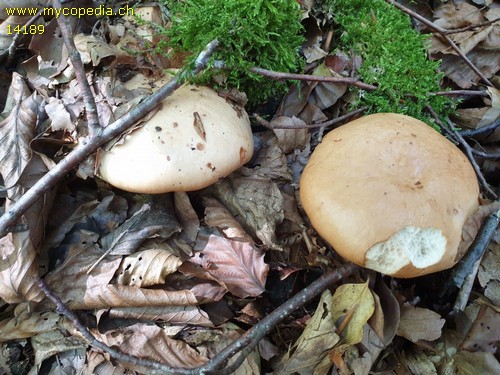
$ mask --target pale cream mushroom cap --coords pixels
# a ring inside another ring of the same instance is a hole
[[[343,257],[355,263],[388,275],[405,278],[414,277],[450,268],[464,255],[458,253],[458,246],[462,238],[462,226],[478,208],[479,187],[473,168],[462,152],[442,135],[421,121],[404,115],[384,113],[366,116],[353,121],[328,133],[313,153],[301,177],[300,186],[301,202],[314,228]]]
[[[193,191],[209,186],[237,169],[250,160],[253,153],[253,138],[249,118],[244,109],[232,105],[210,88],[186,84],[181,87],[163,101],[163,107],[141,127],[126,135],[123,143],[117,143],[109,150],[104,152],[98,169],[100,177],[112,185],[126,191],[155,194],[176,191]],[[135,85],[144,87],[144,80],[138,79]]]

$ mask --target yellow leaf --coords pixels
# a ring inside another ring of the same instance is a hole
[[[337,327],[337,333],[341,336],[343,344],[351,345],[359,343],[362,340],[363,328],[374,312],[375,308],[375,302],[372,294],[368,286],[368,282],[363,284],[346,284],[338,287],[333,297],[331,312],[334,321]]]

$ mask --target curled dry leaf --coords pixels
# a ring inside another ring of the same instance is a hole
[[[332,316],[337,326],[337,332],[342,339],[342,343],[347,346],[353,345],[360,342],[363,334],[363,328],[375,311],[375,300],[367,282],[363,284],[345,284],[338,287],[334,294],[331,309]],[[341,352],[343,345],[335,349]]]
[[[14,311],[14,316],[6,318],[0,321],[0,330],[1,334],[0,338],[0,342],[4,342],[17,339],[28,338],[40,333],[51,331],[58,328],[58,323],[65,319],[61,317],[58,313],[51,311],[32,311],[27,303],[19,304]]]
[[[268,273],[269,267],[264,261],[264,257],[265,253],[249,243],[226,238],[219,234],[200,233],[196,242],[194,250],[197,251],[190,261],[200,265],[216,279],[221,281],[221,285],[223,285],[234,295],[240,298],[253,297],[260,295],[265,289],[266,278]]]
[[[36,251],[31,240],[29,231],[10,233],[0,239],[0,254],[1,258],[0,267],[0,296],[6,303],[19,303],[25,301],[33,301],[40,302],[44,297],[43,293],[39,288],[36,282],[39,273]]]
[[[186,192],[174,192],[174,206],[176,215],[182,228],[182,232],[186,235],[190,242],[194,243],[197,235],[200,228],[200,222],[198,216],[191,203],[189,197]]]
[[[180,259],[174,255],[162,249],[149,249],[135,253],[124,258],[120,266],[117,271],[118,276],[116,282],[117,284],[141,287],[145,287],[154,285],[163,284],[166,276],[175,272],[182,263]]]
[[[169,323],[171,325],[196,325],[206,327],[210,327],[214,326],[207,313],[202,310],[197,306],[175,306],[153,307],[132,307],[114,308],[107,310],[109,318],[142,319],[152,321],[161,321]]]
[[[6,187],[11,188],[16,185],[21,175],[31,158],[32,153],[29,144],[33,138],[38,112],[38,103],[35,96],[30,94],[28,88],[23,79],[19,74],[13,73],[11,86],[9,90],[9,96],[13,97],[14,105],[10,112],[0,123],[0,143],[2,146],[0,149],[0,174],[2,175]],[[13,199],[18,198],[21,193],[18,189],[8,189],[9,198]]]
[[[214,198],[208,197],[203,197],[203,205],[205,208],[205,223],[209,226],[214,227],[221,231],[227,238],[244,242],[253,243],[252,239],[244,230],[239,223],[224,205]]]
[[[185,368],[192,368],[200,366],[207,362],[209,359],[201,355],[198,352],[183,341],[173,339],[168,336],[167,332],[156,325],[138,324],[121,328],[103,333],[99,333],[96,329],[92,332],[99,340],[110,346],[119,348],[123,352],[138,358],[158,361],[172,367]],[[144,368],[126,366],[142,373]]]
[[[313,374],[315,369],[340,340],[339,336],[335,333],[336,329],[335,321],[332,313],[333,297],[328,289],[322,295],[320,301],[312,318],[308,321],[305,329],[299,338],[278,363],[273,374],[278,375],[286,375],[294,373],[299,374]]]
[[[275,232],[277,224],[281,223],[284,218],[283,210],[284,206],[283,198],[277,185],[274,181],[267,179],[244,177],[239,177],[232,175],[211,187],[206,191],[211,193],[221,202],[225,205],[234,216],[238,218],[244,229],[261,240],[265,246],[275,250],[282,250],[281,246],[277,244]]]
[[[77,369],[84,366],[85,352],[87,348],[87,342],[79,339],[73,336],[68,336],[58,329],[41,333],[33,337],[30,341],[35,354],[35,366],[39,368],[44,360],[49,358],[57,354],[58,360],[56,365],[54,362],[52,370],[48,373],[54,373],[61,368],[68,368]]]
[[[280,129],[278,128],[273,130],[278,139],[278,143],[285,154],[292,152],[296,149],[303,149],[310,139],[310,134],[309,129],[305,128],[306,123],[302,120],[294,116],[293,117],[279,116],[271,120],[271,125],[275,127],[284,125],[289,126],[296,126],[296,129]]]
[[[439,339],[441,336],[441,331],[445,322],[439,314],[431,310],[424,308],[415,307],[407,303],[406,303],[401,306],[401,318],[399,327],[397,332],[397,336],[401,336],[415,343],[421,340],[433,341]]]

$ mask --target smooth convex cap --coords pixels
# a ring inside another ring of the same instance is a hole
[[[405,278],[414,277],[450,268],[463,256],[458,251],[464,224],[478,209],[479,187],[475,173],[470,163],[461,151],[443,136],[426,124],[414,118],[397,114],[383,113],[365,116],[329,132],[312,154],[301,177],[300,194],[302,205],[317,232],[343,257],[355,263],[388,275]]]
[[[249,118],[244,109],[228,102],[208,87],[185,84],[162,102],[162,108],[151,117],[143,126],[136,129],[125,136],[123,142],[116,143],[113,147],[103,153],[98,170],[101,178],[114,186],[127,191],[152,194],[176,191],[193,191],[209,186],[237,169],[250,160],[253,153],[253,138]]]

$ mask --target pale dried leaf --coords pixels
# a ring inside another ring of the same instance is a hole
[[[166,332],[156,325],[136,324],[131,326],[118,329],[101,334],[95,330],[92,333],[101,341],[109,346],[118,347],[123,352],[138,358],[158,361],[172,367],[185,368],[192,368],[200,366],[207,362],[208,358],[202,356],[194,349],[182,341],[170,338]],[[142,372],[142,368],[135,369]],[[131,366],[126,366],[132,368]]]
[[[22,77],[18,73],[13,73],[11,86],[9,90],[9,96],[15,97],[15,105],[7,117],[0,122],[0,142],[2,146],[0,149],[0,174],[2,175],[6,187],[11,188],[17,183],[19,178],[30,160],[32,154],[29,144],[33,138],[38,112],[38,104],[34,95],[29,95],[29,90]],[[16,195],[15,188],[8,191],[10,199],[18,198],[19,191]]]
[[[270,267],[264,261],[265,253],[254,246],[250,243],[229,239],[217,234],[200,233],[196,242],[194,250],[197,251],[191,262],[202,265],[205,270],[217,279],[221,281],[226,288],[234,295],[241,298],[245,298],[249,296],[259,296],[265,289],[265,282]]]
[[[152,307],[173,306],[192,306],[201,303],[190,290],[172,291],[158,289],[146,289],[129,286],[108,284],[110,285],[100,285],[87,289],[83,300],[69,302],[69,306],[75,309],[100,309],[114,307],[139,307],[148,306]]]
[[[500,375],[500,364],[493,354],[488,352],[477,352],[473,353],[463,350],[454,353],[453,358],[457,374],[464,375],[476,375],[481,374]]]
[[[461,344],[459,348],[460,349],[469,351],[490,352],[494,354],[497,352],[500,341],[500,317],[498,312],[486,305],[481,305],[479,310],[464,340]]]
[[[375,284],[374,291],[380,299],[380,303],[384,313],[383,335],[381,336],[384,345],[389,345],[396,334],[400,321],[400,306],[393,292],[385,283],[383,279],[380,275],[377,275],[377,279]]]
[[[25,301],[34,301],[39,302],[43,299],[44,295],[37,285],[36,280],[39,272],[36,251],[31,240],[29,231],[10,233],[0,239],[0,254],[1,258],[0,269],[0,296],[6,303],[19,303]]]
[[[78,34],[74,36],[75,45],[81,57],[84,64],[88,64],[92,62],[92,66],[98,66],[104,58],[114,57],[113,58],[114,61],[115,56],[123,53],[123,51],[119,50],[115,47],[113,45],[109,44],[93,35]]]
[[[347,90],[347,85],[342,83],[324,82],[319,82],[311,93],[310,97],[308,98],[308,102],[316,106],[321,110],[327,109],[334,105],[345,93]],[[323,63],[314,70],[313,75],[330,77],[333,76],[339,76],[337,73],[333,72]]]
[[[484,287],[488,285],[492,281],[500,281],[500,244],[490,243],[481,261],[480,267],[478,273],[478,280],[481,286]]]
[[[413,342],[417,342],[420,340],[424,340],[431,341],[436,340],[441,337],[441,331],[445,321],[440,315],[435,312],[425,308],[415,307],[407,303],[406,303],[401,306],[401,319],[397,334]]]
[[[200,222],[197,214],[192,205],[186,192],[174,192],[174,203],[175,211],[183,232],[191,242],[195,242],[197,234],[200,228]]]
[[[83,367],[81,374],[106,375],[137,375],[137,372],[134,371],[125,367],[125,364],[116,363],[109,361],[109,360],[104,353],[98,352],[92,350],[86,352],[86,362]]]
[[[146,239],[157,236],[161,236],[167,238],[174,233],[180,231],[180,227],[176,220],[174,215],[170,213],[168,207],[161,207],[157,202],[153,202],[152,205],[144,204],[131,218],[127,220],[119,227],[101,240],[101,244],[107,253],[115,255],[128,255],[136,251],[139,247]]]
[[[43,361],[57,354],[58,354],[58,363],[60,367],[66,367],[62,364],[69,365],[74,369],[82,368],[84,363],[86,349],[88,345],[86,341],[77,338],[73,336],[64,335],[59,329],[41,333],[33,337],[31,341],[35,355],[35,365],[40,366]]]
[[[0,342],[32,337],[39,333],[48,332],[58,328],[58,323],[64,320],[58,313],[51,311],[31,311],[28,303],[24,303],[17,306],[14,312],[14,316],[6,318],[0,321]]]
[[[213,327],[214,325],[207,314],[197,306],[165,306],[163,307],[131,307],[113,308],[107,311],[109,318],[143,319],[144,320],[168,322],[171,325],[194,325],[208,327]]]
[[[90,269],[102,255],[103,251],[96,244],[98,235],[94,233],[86,231],[74,232],[71,237],[67,239],[68,253],[63,263],[53,271],[46,276],[45,280],[49,287],[71,308],[85,308],[85,296],[92,288],[107,285],[110,281],[121,262],[121,257],[112,256],[100,262],[89,274],[87,273]],[[69,280],[72,282],[64,282]]]
[[[233,175],[219,182],[208,189],[217,199],[225,205],[234,216],[238,218],[244,229],[252,235],[260,239],[264,245],[272,249],[278,250],[282,250],[281,246],[277,244],[276,234],[275,233],[277,224],[281,223],[284,218],[283,210],[284,206],[283,198],[279,189],[275,182],[267,179],[252,178],[246,177],[238,177]]]
[[[282,374],[287,375],[293,373],[303,375],[313,374],[315,369],[327,355],[330,350],[339,342],[339,336],[335,333],[336,329],[335,322],[332,315],[332,307],[333,297],[328,289],[322,295],[320,301],[312,318],[308,321],[305,329],[299,338],[282,358],[276,366],[273,374],[278,375]]]
[[[58,131],[62,130],[70,132],[74,132],[76,128],[75,124],[72,123],[70,115],[67,111],[62,100],[52,97],[50,97],[47,104],[45,106],[45,110],[51,121],[51,131]]]
[[[175,272],[182,263],[180,259],[174,255],[162,249],[149,249],[135,253],[124,258],[120,266],[117,271],[118,276],[116,282],[118,284],[141,287],[145,287],[154,285],[163,284],[166,276]]]
[[[249,243],[253,242],[252,238],[246,233],[239,223],[224,205],[214,198],[208,197],[203,197],[203,205],[205,208],[205,216],[204,220],[206,225],[219,229],[227,238]]]
[[[305,123],[304,121],[294,116],[292,117],[280,116],[273,118],[270,125],[277,126],[290,125],[298,127],[296,129],[275,129],[273,130],[278,139],[278,143],[285,154],[289,153],[297,149],[303,149],[310,140],[310,130],[304,127]]]
[[[277,137],[271,132],[266,132],[258,138],[261,146],[254,157],[253,168],[242,167],[241,171],[245,176],[260,177],[265,177],[273,179],[282,179],[290,182],[292,178],[288,165],[286,155],[279,145]]]
[[[464,2],[454,4],[450,2],[438,7],[434,12],[434,16],[436,19],[433,23],[445,29],[453,29],[462,28],[467,26],[480,24],[485,20],[480,9],[468,3]]]

